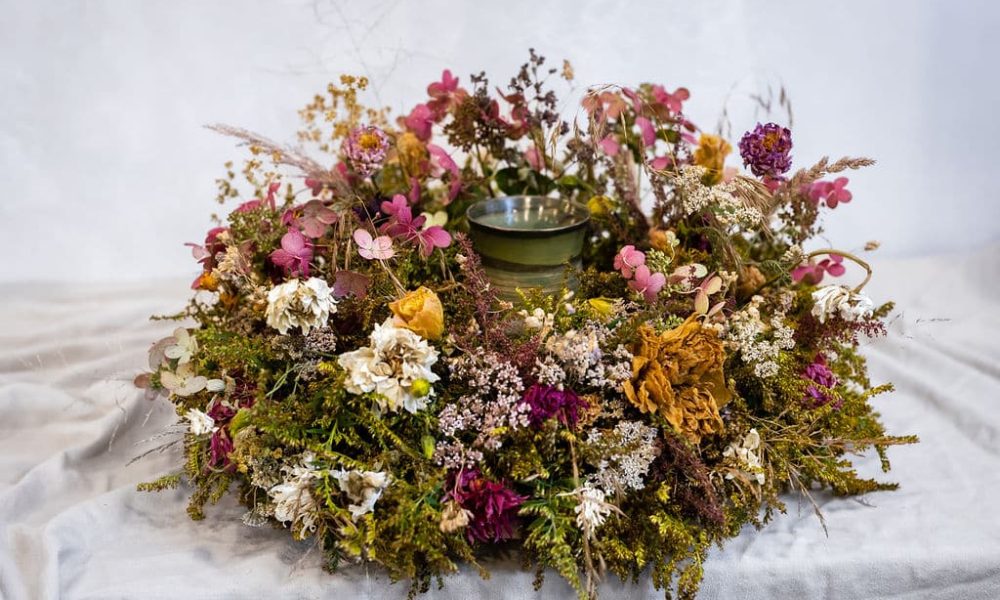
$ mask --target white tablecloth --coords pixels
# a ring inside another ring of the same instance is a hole
[[[174,324],[147,321],[148,314],[179,310],[187,296],[184,281],[123,285],[3,285],[0,295],[0,598],[369,598],[405,597],[405,585],[390,585],[378,568],[355,568],[331,577],[317,569],[319,553],[308,543],[293,543],[285,532],[269,528],[252,529],[240,524],[241,508],[229,498],[210,510],[205,522],[191,522],[185,512],[186,490],[139,494],[135,486],[175,467],[178,454],[155,455],[126,467],[175,416],[166,401],[150,402],[130,386],[133,375],[144,367],[147,345],[170,331]],[[889,450],[895,468],[888,477],[902,483],[902,489],[854,499],[820,498],[830,532],[827,538],[807,503],[790,502],[790,511],[762,532],[748,530],[708,559],[702,591],[703,598],[893,598],[1000,598],[1000,296],[1000,245],[964,255],[877,262],[876,276],[868,289],[875,300],[896,299],[899,306],[888,337],[867,346],[874,381],[893,380],[898,392],[875,399],[892,433],[921,435],[922,444]],[[539,594],[531,590],[531,574],[497,563],[488,583],[468,569],[427,598],[572,597],[569,588],[553,574]],[[623,587],[614,579],[603,586],[604,598],[660,597],[648,583]],[[860,460],[865,472],[876,473],[876,462],[869,457]]]

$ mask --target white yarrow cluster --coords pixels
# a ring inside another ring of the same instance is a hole
[[[609,443],[605,438],[605,434],[598,430],[591,431],[586,442],[590,444],[612,443],[616,448],[629,450],[619,452],[601,460],[597,465],[598,472],[590,476],[591,482],[602,489],[613,490],[621,488],[640,490],[645,486],[644,478],[648,472],[650,465],[659,453],[655,441],[659,431],[639,421],[621,421],[616,425]]]
[[[769,324],[763,321],[760,312],[760,307],[764,300],[763,296],[754,296],[746,308],[733,314],[721,334],[729,348],[740,353],[742,360],[752,366],[757,377],[766,378],[775,376],[778,372],[777,359],[781,350],[788,350],[794,347],[794,331],[784,323],[785,315],[780,309],[771,317]]]
[[[813,291],[812,297],[815,303],[811,312],[823,324],[827,319],[838,315],[846,321],[855,322],[871,316],[874,311],[874,302],[866,296],[852,291],[845,286],[835,285],[828,285]]]
[[[757,208],[749,206],[735,195],[740,184],[738,181],[722,182],[709,186],[701,182],[707,171],[704,167],[693,165],[682,166],[680,173],[674,180],[675,187],[680,195],[685,214],[690,215],[708,209],[712,210],[718,220],[725,225],[737,225],[748,228],[759,227],[764,221],[764,216]]]
[[[307,334],[313,329],[325,326],[331,314],[336,313],[336,302],[326,281],[319,278],[312,277],[303,282],[298,279],[292,279],[271,289],[267,297],[266,319],[268,325],[278,330],[282,335],[286,335],[291,328],[301,328],[303,335]]]
[[[338,481],[340,488],[353,503],[348,505],[348,509],[351,513],[354,520],[367,513],[373,512],[374,505],[390,482],[388,474],[382,471],[340,470],[330,471],[331,476]]]
[[[739,464],[742,471],[756,480],[758,484],[763,485],[765,481],[765,476],[760,456],[758,451],[762,439],[756,429],[751,429],[744,437],[740,443],[733,442],[723,452],[724,457],[735,459]],[[733,479],[734,475],[731,473],[726,475],[726,479]]]
[[[438,359],[438,352],[421,337],[408,329],[395,326],[390,318],[385,323],[375,326],[370,336],[370,345],[338,356],[338,363],[348,374],[344,389],[353,394],[377,393],[381,410],[398,411],[401,407],[412,414],[424,409],[435,392],[430,385],[440,379],[431,369]]]
[[[579,329],[549,336],[544,343],[545,356],[537,361],[534,374],[539,382],[548,385],[558,386],[568,381],[579,382],[591,387],[620,390],[622,383],[631,377],[631,368],[632,356],[624,346],[619,345],[609,352],[605,352],[603,348],[608,345],[609,331],[606,327],[593,323],[588,323]]]

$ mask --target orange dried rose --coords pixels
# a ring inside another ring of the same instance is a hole
[[[718,410],[732,399],[723,375],[724,350],[714,330],[703,328],[697,317],[691,317],[678,327],[659,334],[649,326],[641,326],[638,331],[638,341],[634,350],[632,377],[624,386],[624,392],[629,401],[642,412],[655,412],[661,415],[681,433],[697,444],[703,435],[720,431],[723,425]]]
[[[394,323],[398,326],[404,327],[430,340],[437,340],[442,336],[444,329],[444,319],[442,303],[435,293],[428,288],[422,286],[416,290],[409,292],[401,298],[388,305],[394,315]]]

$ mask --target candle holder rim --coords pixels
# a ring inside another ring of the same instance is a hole
[[[492,198],[486,198],[476,201],[466,209],[466,217],[471,226],[506,234],[513,234],[533,236],[547,235],[572,231],[586,225],[590,219],[589,209],[585,205],[573,200],[565,200],[548,196],[532,195],[510,195]],[[509,206],[511,201],[540,200],[546,203],[557,204],[570,208],[576,219],[569,224],[550,227],[529,229],[488,224],[477,219],[490,213],[482,208],[488,205],[496,205],[500,204]]]

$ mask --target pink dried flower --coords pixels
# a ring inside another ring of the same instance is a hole
[[[427,91],[428,95],[433,99],[426,104],[434,116],[435,120],[440,121],[449,109],[461,102],[468,95],[465,89],[458,86],[458,78],[453,76],[450,70],[445,69],[442,73],[441,81],[429,84]]]
[[[579,411],[587,406],[572,389],[562,388],[535,383],[525,393],[521,401],[530,407],[529,418],[533,426],[539,427],[547,420],[554,417],[562,424],[570,427],[575,426],[579,418]]]
[[[599,142],[599,145],[602,151],[609,156],[614,157],[620,152],[620,145],[613,135],[608,135]]]
[[[358,251],[361,256],[369,260],[386,260],[394,257],[394,251],[392,247],[392,240],[387,236],[380,236],[373,238],[371,234],[365,229],[359,228],[353,232],[353,238],[358,246]]]
[[[824,274],[828,274],[835,277],[841,276],[846,272],[846,268],[842,265],[843,257],[835,254],[830,254],[829,257],[818,262],[811,259],[808,263],[799,266],[792,270],[791,274],[793,281],[797,282],[801,281],[808,284],[817,285],[823,280]]]
[[[428,144],[427,149],[430,155],[431,175],[435,177],[440,177],[446,173],[448,174],[449,188],[449,193],[448,202],[450,203],[460,192],[462,187],[461,172],[458,166],[445,150],[439,146],[432,144]],[[419,185],[415,188],[419,191]]]
[[[847,177],[838,177],[833,182],[821,181],[814,182],[808,189],[808,195],[812,201],[818,204],[822,202],[831,209],[835,208],[840,203],[849,203],[852,198],[852,193],[845,188],[849,181]]]
[[[615,255],[614,262],[614,268],[620,271],[623,277],[627,279],[632,278],[634,270],[638,267],[645,264],[645,254],[635,249],[634,245],[626,245]]]
[[[391,216],[389,220],[380,227],[380,231],[397,238],[401,238],[405,241],[410,242],[417,241],[423,256],[430,256],[435,248],[443,248],[449,246],[451,242],[451,235],[441,227],[436,225],[425,227],[426,216],[413,217],[412,210],[405,196],[398,194],[393,197],[392,201],[382,201],[381,212],[386,215]]]
[[[633,290],[642,294],[647,303],[652,303],[655,299],[666,283],[666,279],[663,273],[651,273],[647,266],[642,265],[635,269],[634,278],[628,285]]]
[[[345,158],[355,172],[363,177],[367,177],[380,167],[386,158],[389,148],[389,140],[384,131],[374,126],[364,126],[356,129],[345,139],[342,148]]]
[[[655,101],[668,109],[670,112],[675,114],[683,111],[683,102],[690,98],[690,92],[686,88],[680,87],[672,93],[666,91],[662,85],[654,85],[652,88],[652,95]]]
[[[282,223],[288,227],[301,228],[306,237],[315,238],[321,238],[328,232],[330,225],[335,224],[338,218],[337,213],[317,199],[313,199],[301,206],[292,208],[286,211],[282,218]]]
[[[273,263],[285,270],[287,276],[297,271],[304,277],[309,277],[309,264],[313,256],[312,246],[299,230],[291,229],[281,238],[281,247],[270,254],[270,258]]]
[[[461,472],[452,478],[451,492],[446,496],[471,513],[471,519],[465,532],[469,542],[500,542],[514,537],[518,508],[527,498],[506,487],[503,482],[492,481],[482,477],[478,470],[473,469]]]
[[[654,145],[656,141],[656,131],[650,119],[643,117],[636,117],[635,122],[636,126],[639,128],[643,144],[648,147]]]
[[[422,141],[427,142],[432,137],[432,129],[435,122],[434,113],[432,109],[426,104],[418,104],[403,121],[404,126],[413,133]]]

